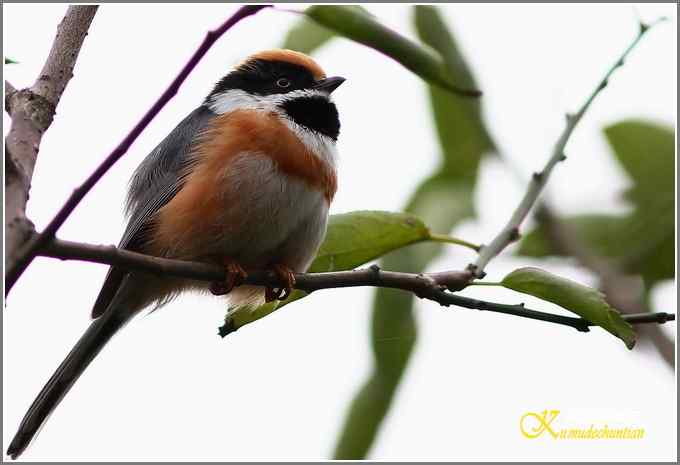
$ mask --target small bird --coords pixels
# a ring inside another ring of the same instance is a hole
[[[238,65],[219,81],[201,105],[184,119],[141,163],[130,182],[126,206],[128,223],[119,246],[125,249],[160,257],[205,262],[225,266],[225,282],[208,283],[184,279],[157,276],[111,267],[92,309],[93,322],[44,387],[29,409],[6,453],[15,459],[23,452],[48,416],[111,337],[141,310],[152,305],[159,308],[184,291],[197,290],[227,296],[230,311],[245,311],[267,301],[286,298],[294,285],[294,272],[305,272],[313,260],[326,232],[329,206],[336,192],[336,146],[340,125],[337,109],[330,94],[346,80],[341,77],[327,77],[318,64],[305,54],[287,50],[270,50],[254,54]],[[275,288],[240,285],[251,270],[272,270],[286,286]]]

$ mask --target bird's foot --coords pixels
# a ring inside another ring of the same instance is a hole
[[[214,295],[224,295],[232,291],[237,286],[242,285],[248,275],[241,265],[234,260],[230,259],[224,259],[223,263],[225,267],[226,274],[226,278],[224,282],[217,281],[210,284],[210,292]]]
[[[267,287],[265,293],[265,302],[271,302],[275,300],[284,300],[289,297],[296,282],[294,272],[289,268],[284,265],[276,264],[271,267],[271,269],[284,284],[284,286],[278,288],[272,287]]]

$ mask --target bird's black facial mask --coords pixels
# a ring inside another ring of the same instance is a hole
[[[334,141],[338,138],[340,127],[338,112],[335,104],[326,97],[318,95],[300,97],[288,100],[281,104],[280,106],[293,121],[299,125],[312,130],[329,137]]]
[[[336,105],[327,97],[345,80],[339,77],[325,78],[317,81],[306,67],[283,61],[274,61],[255,59],[247,62],[223,78],[215,87],[206,100],[210,101],[212,97],[231,90],[240,90],[255,96],[284,95],[294,91],[309,90],[314,92],[306,95],[292,95],[288,98],[284,98],[278,106],[289,118],[300,126],[331,138],[334,142],[339,136],[340,124]]]
[[[247,62],[220,80],[212,91],[211,95],[234,89],[239,89],[251,94],[263,96],[277,94],[284,94],[295,90],[312,89],[316,83],[310,71],[306,67],[283,61],[268,61],[256,59]]]

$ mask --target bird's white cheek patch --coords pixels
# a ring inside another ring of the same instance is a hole
[[[264,109],[264,102],[262,102],[255,96],[241,90],[231,90],[218,94],[211,98],[208,104],[209,108],[214,112],[219,115],[236,110],[253,110]]]
[[[255,95],[239,89],[231,89],[216,95],[212,97],[208,103],[209,108],[217,114],[222,114],[236,110],[253,110],[274,111],[279,112],[278,107],[287,101],[299,98],[319,97],[320,96],[328,98],[328,94],[322,91],[306,89],[292,91],[284,94],[260,95]]]

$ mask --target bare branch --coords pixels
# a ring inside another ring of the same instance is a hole
[[[74,67],[84,40],[88,33],[89,28],[97,10],[98,6],[88,6],[77,5],[69,7],[63,20],[58,26],[55,41],[37,80],[32,89],[35,93],[43,97],[56,107],[68,83],[73,76]]]
[[[75,63],[91,22],[97,10],[97,6],[70,6],[57,29],[57,33],[48,57],[38,78],[32,87],[18,91],[5,80],[5,107],[12,120],[10,130],[5,140],[5,262],[6,270],[14,267],[20,256],[20,248],[34,231],[32,223],[24,216],[34,169],[42,137],[51,124],[60,98],[72,76]]]
[[[397,289],[414,293],[418,297],[434,301],[443,306],[455,306],[507,314],[569,326],[581,331],[587,331],[592,324],[584,319],[553,314],[525,308],[523,304],[511,305],[489,302],[457,295],[448,291],[458,291],[469,285],[470,271],[450,271],[435,273],[415,274],[380,270],[376,265],[368,268],[349,271],[319,273],[297,274],[295,288],[307,292],[311,292],[323,289],[370,286]],[[40,251],[40,255],[65,260],[79,260],[111,265],[124,269],[141,271],[161,276],[170,276],[205,281],[222,281],[226,278],[224,268],[212,264],[175,260],[150,256],[117,248],[113,246],[99,246],[55,239]],[[283,284],[275,273],[260,271],[250,273],[243,284],[277,287]],[[632,323],[661,323],[674,320],[676,315],[664,313],[633,315],[623,316]]]
[[[208,32],[204,40],[172,82],[153,105],[120,143],[82,184],[74,190],[70,197],[40,235],[34,235],[24,244],[16,255],[15,259],[8,263],[5,282],[5,295],[9,292],[20,276],[36,255],[38,251],[52,239],[58,230],[85,196],[111,167],[124,155],[132,144],[164,106],[176,95],[181,85],[210,48],[224,33],[241,20],[256,13],[269,5],[248,5],[242,7],[218,28]]]
[[[556,165],[566,159],[564,152],[565,147],[573,131],[594,100],[607,85],[612,74],[623,65],[626,58],[649,29],[657,23],[649,25],[641,24],[638,34],[633,41],[609,70],[576,114],[566,115],[566,126],[555,145],[551,154],[544,168],[539,172],[534,173],[523,198],[506,225],[494,239],[486,246],[482,248],[475,263],[468,266],[475,276],[480,279],[485,276],[484,269],[489,262],[509,245],[520,238],[519,229],[525,219],[538,199],[541,192]]]
[[[111,265],[128,270],[137,270],[160,276],[170,276],[205,281],[223,281],[226,277],[224,267],[206,263],[182,261],[151,256],[118,248],[114,246],[93,245],[57,239],[53,239],[38,255],[65,260],[78,260]],[[433,287],[454,290],[462,290],[469,281],[470,273],[465,271],[454,271],[421,275],[381,271],[377,274],[364,270],[358,271],[300,274],[296,275],[297,283],[295,288],[309,292],[321,289],[344,287],[373,286],[398,288],[418,293],[429,292]],[[276,286],[282,284],[275,273],[256,272],[250,274],[244,284],[268,286]]]
[[[9,82],[6,80],[4,81],[5,87],[5,104],[6,110],[9,114],[8,102],[8,98],[15,92],[16,92],[16,88]]]

